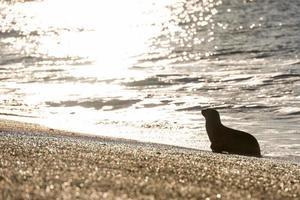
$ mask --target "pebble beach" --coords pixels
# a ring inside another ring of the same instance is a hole
[[[4,120],[0,120],[0,199],[300,199],[300,168],[299,164],[267,158],[256,158],[232,155],[228,155],[158,144],[142,143],[136,141],[103,137],[98,137],[50,129],[36,125]]]

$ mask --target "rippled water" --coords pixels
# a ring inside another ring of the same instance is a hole
[[[163,143],[208,150],[210,144],[204,128],[204,119],[201,115],[201,109],[211,107],[217,108],[225,125],[252,133],[259,141],[263,155],[268,156],[300,161],[300,34],[300,2],[296,0],[277,1],[267,0],[256,1],[252,0],[172,0],[155,1],[131,0],[93,1],[46,0],[42,1],[0,1],[0,113],[2,117],[44,124],[52,127],[103,135]]]

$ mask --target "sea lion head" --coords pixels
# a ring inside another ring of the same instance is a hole
[[[219,115],[218,111],[217,111],[214,109],[204,109],[206,110],[202,110],[201,112],[204,117],[205,117],[206,121],[212,123],[210,122],[215,123],[221,123],[220,119],[220,115]]]

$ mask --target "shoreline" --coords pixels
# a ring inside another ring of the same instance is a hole
[[[300,165],[291,162],[266,158],[258,158],[221,154],[160,144],[144,143],[138,141],[81,134],[51,129],[38,125],[5,120],[0,120],[0,194],[2,199],[55,199],[72,199],[76,198],[83,199],[160,199],[249,199],[300,199]]]

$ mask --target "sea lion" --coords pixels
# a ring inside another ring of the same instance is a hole
[[[212,151],[218,153],[227,152],[231,154],[236,154],[250,156],[261,157],[260,148],[258,142],[255,137],[248,133],[241,131],[232,129],[225,126],[221,123],[220,116],[216,110],[212,109],[207,109],[200,111],[205,118],[206,122],[206,129],[209,139],[211,142],[211,146]]]

